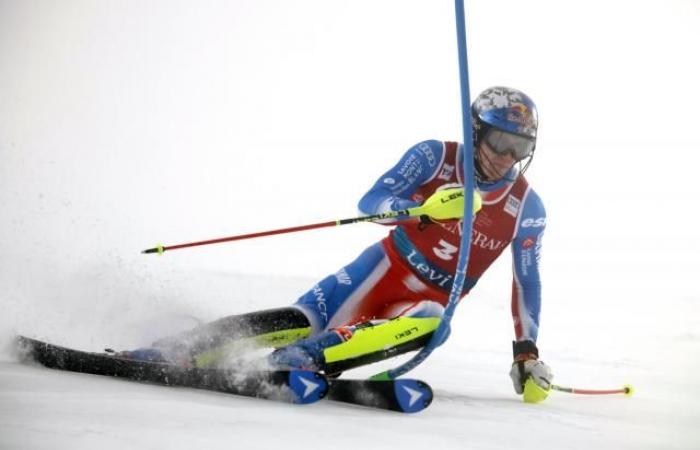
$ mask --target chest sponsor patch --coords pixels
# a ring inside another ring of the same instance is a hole
[[[521,201],[514,196],[513,195],[509,195],[505,203],[504,207],[504,211],[513,217],[517,217],[520,206]]]
[[[443,166],[438,178],[446,181],[450,180],[453,174],[454,174],[455,166],[445,163]]]

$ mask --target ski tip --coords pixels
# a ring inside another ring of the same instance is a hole
[[[14,345],[11,350],[12,356],[16,358],[21,362],[25,363],[37,361],[37,356],[40,352],[41,348],[46,346],[46,344],[40,341],[20,335],[14,337]]]
[[[32,350],[36,345],[40,344],[40,342],[30,338],[20,335],[16,335],[14,341],[15,350],[21,353],[26,353]]]
[[[413,413],[421,411],[428,407],[431,403],[433,399],[433,392],[429,385],[423,381],[411,379],[397,379],[393,381],[396,398],[403,412],[409,413]]]
[[[327,379],[322,375],[315,372],[299,370],[293,370],[289,372],[289,379],[288,384],[293,396],[292,403],[303,404],[309,404],[320,400],[326,396],[329,386]]]

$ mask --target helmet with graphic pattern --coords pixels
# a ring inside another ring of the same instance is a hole
[[[472,102],[472,119],[474,144],[475,148],[485,139],[490,148],[497,153],[503,154],[510,153],[520,166],[520,173],[524,172],[530,164],[535,148],[537,133],[538,120],[536,107],[532,99],[519,90],[507,87],[497,86],[485,90]],[[483,175],[480,166],[481,162],[476,158],[477,175]]]

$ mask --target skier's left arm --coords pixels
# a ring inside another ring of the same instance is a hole
[[[514,361],[510,373],[516,392],[521,395],[526,380],[530,377],[542,388],[549,389],[552,375],[548,366],[539,360],[539,352],[536,344],[539,328],[541,300],[541,286],[539,265],[542,241],[546,224],[546,214],[542,201],[536,193],[530,189],[525,197],[523,207],[512,244],[513,266],[513,278],[511,308],[515,331],[515,340],[513,344]]]

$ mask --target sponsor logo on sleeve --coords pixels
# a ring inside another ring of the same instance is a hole
[[[346,268],[342,268],[335,274],[335,278],[338,282],[339,284],[343,284],[347,286],[351,286],[352,284],[352,280],[348,274],[347,270],[344,269]]]
[[[350,277],[345,268],[343,268],[335,274],[336,279],[339,284],[348,285],[352,285],[352,281]]]
[[[521,223],[522,228],[533,228],[544,227],[546,224],[546,217],[542,217],[538,218],[528,218],[524,219]]]
[[[316,301],[317,309],[318,313],[323,317],[325,324],[328,320],[327,307],[327,303],[324,291],[320,286],[321,285],[316,284],[312,289],[312,293]]]
[[[522,252],[520,256],[520,267],[522,275],[527,276],[531,267],[534,265],[538,265],[540,260],[541,241],[543,234],[538,234],[540,235],[527,237],[522,243]]]
[[[523,276],[527,276],[529,268],[532,264],[532,256],[533,249],[527,249],[522,252],[520,256],[521,272]]]
[[[426,143],[422,143],[418,146],[418,150],[426,157],[429,167],[433,168],[436,166],[437,162],[435,155],[431,147]]]
[[[418,158],[415,154],[411,154],[402,165],[398,170],[398,174],[404,178],[408,184],[412,184],[423,172],[423,168]]]

